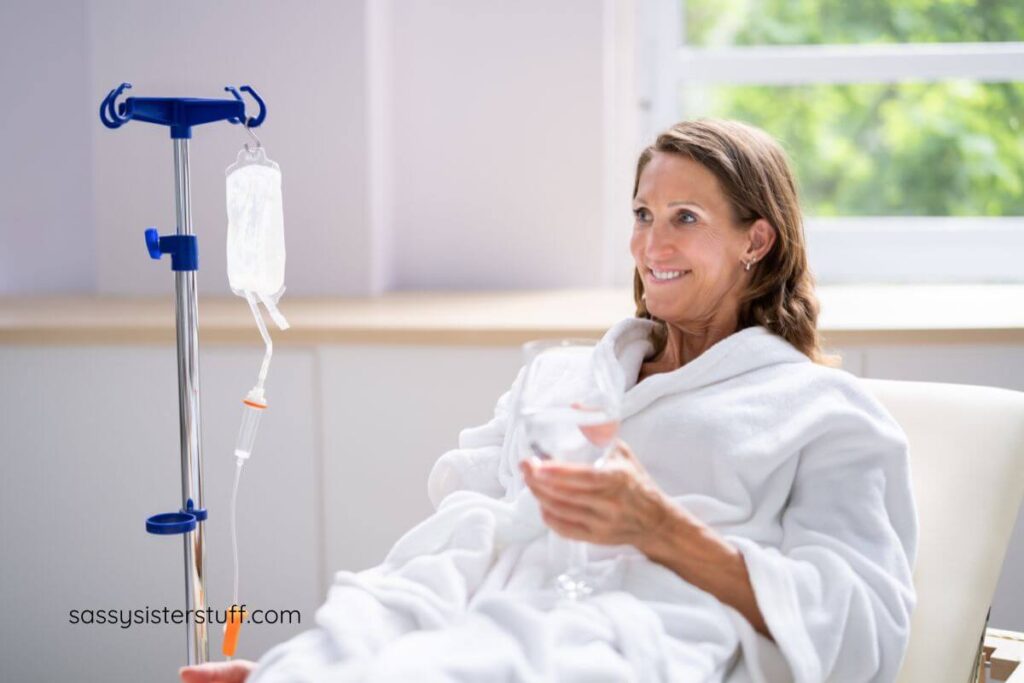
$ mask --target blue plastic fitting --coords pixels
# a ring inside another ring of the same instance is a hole
[[[196,528],[197,522],[206,520],[208,516],[207,510],[203,508],[195,508],[191,498],[186,501],[186,507],[177,512],[161,513],[147,518],[146,529],[148,533],[160,535],[180,534],[190,532]]]
[[[115,129],[132,120],[169,126],[172,139],[191,139],[193,126],[223,120],[233,123],[243,123],[249,127],[258,127],[266,118],[266,106],[261,97],[249,85],[241,86],[240,91],[249,93],[260,107],[256,117],[246,117],[245,104],[238,90],[230,86],[226,88],[232,95],[234,99],[166,98],[147,98],[129,97],[119,104],[115,101],[126,90],[132,87],[130,83],[123,83],[108,93],[101,103],[99,111],[101,122],[108,128]]]
[[[180,235],[160,236],[155,228],[147,228],[145,232],[145,240],[150,256],[155,260],[160,260],[163,254],[170,254],[172,271],[196,271],[198,267],[198,256],[197,237],[193,235]]]
[[[146,531],[151,534],[163,535],[180,534],[190,532],[196,528],[197,520],[193,514],[182,512],[171,512],[154,515],[146,519]]]
[[[186,507],[181,510],[181,512],[193,515],[197,521],[204,521],[208,518],[207,509],[203,508],[195,508],[192,499],[190,498],[186,502]]]

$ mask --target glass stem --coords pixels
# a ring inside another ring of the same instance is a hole
[[[586,543],[579,541],[568,541],[568,551],[567,574],[574,578],[583,578],[587,565],[587,548]]]

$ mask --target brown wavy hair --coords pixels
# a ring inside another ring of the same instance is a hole
[[[716,176],[732,208],[737,229],[747,230],[756,219],[764,218],[776,229],[777,237],[769,252],[753,266],[750,287],[741,296],[737,331],[759,324],[786,340],[816,363],[833,367],[840,366],[841,358],[823,353],[817,326],[819,303],[815,293],[815,280],[808,266],[802,217],[795,180],[786,155],[779,143],[762,130],[741,122],[717,119],[701,119],[678,123],[659,135],[654,143],[641,152],[637,165],[633,196],[637,193],[641,173],[656,152],[683,155],[701,164]],[[658,321],[653,340],[656,355],[661,353],[667,341],[667,325],[646,311],[644,288],[640,272],[634,269],[634,295],[637,317]]]

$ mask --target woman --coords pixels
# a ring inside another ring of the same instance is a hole
[[[250,681],[321,680],[893,681],[903,660],[915,596],[911,578],[917,531],[905,435],[880,404],[822,354],[815,325],[818,309],[806,257],[796,187],[784,154],[770,136],[737,122],[703,120],[677,124],[641,154],[636,172],[632,241],[637,317],[620,322],[604,336],[626,376],[621,437],[608,466],[600,469],[554,461],[521,460],[522,436],[509,414],[520,380],[499,401],[492,422],[460,433],[459,447],[438,459],[427,485],[437,513],[401,538],[381,566],[361,573],[339,572],[327,602],[316,615],[319,627],[273,649],[261,661]],[[601,576],[599,592],[579,604],[555,604],[544,558],[544,527],[591,545],[591,568]],[[568,391],[580,368],[564,367],[553,373],[544,391]],[[185,672],[182,680],[244,680],[251,663],[225,667],[223,679]]]

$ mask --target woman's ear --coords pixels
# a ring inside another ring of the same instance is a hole
[[[771,249],[774,244],[777,237],[777,231],[768,220],[759,217],[751,226],[748,232],[748,246],[744,258],[759,261],[765,257]]]

